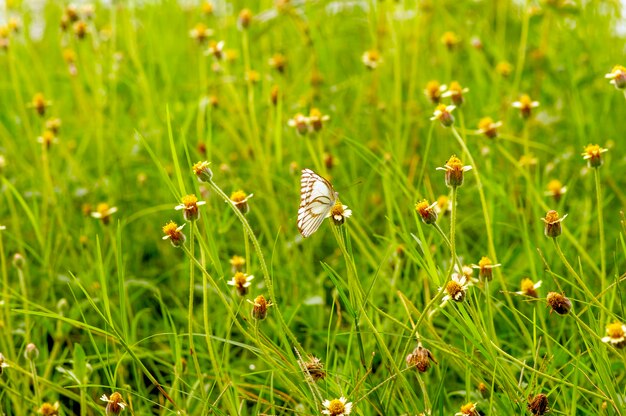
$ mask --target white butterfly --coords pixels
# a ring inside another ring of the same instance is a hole
[[[303,237],[307,237],[314,233],[320,226],[324,219],[331,215],[331,211],[337,200],[338,194],[334,189],[330,182],[309,169],[303,169],[301,179],[301,197],[297,223],[298,228]]]

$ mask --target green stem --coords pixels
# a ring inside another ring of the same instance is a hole
[[[30,332],[31,330],[31,326],[29,309],[28,298],[29,300],[28,293],[24,273],[22,269],[18,267],[17,270],[19,283],[22,297],[23,297],[23,307],[25,315],[25,320],[24,339],[26,343],[31,342],[31,336]]]
[[[589,297],[590,301],[594,301],[602,306],[599,302],[596,297],[590,290],[580,276],[571,265],[566,258],[559,245],[557,238],[552,238],[554,244],[558,255],[565,266],[572,275],[576,280],[580,289]]]
[[[189,247],[190,255],[189,287],[188,316],[189,352],[193,361],[201,393],[203,400],[205,397],[205,392],[203,379],[194,343],[193,323],[194,323],[193,313],[194,301],[195,277],[195,266],[192,259],[195,259],[194,252],[195,247],[194,236],[194,221],[189,221],[190,237]]]
[[[597,212],[599,232],[600,246],[601,268],[601,286],[603,292],[606,285],[606,267],[605,238],[603,218],[602,200],[601,191],[601,184],[600,177],[599,168],[594,168],[594,173],[596,190],[597,208]]]
[[[450,276],[457,258],[456,253],[456,243],[455,239],[456,231],[456,224],[457,202],[457,187],[452,187],[451,196],[451,202],[452,206],[451,209],[450,232],[450,240],[449,238],[450,246],[451,258],[450,271],[448,272],[446,277]],[[458,272],[462,273],[462,267]]]

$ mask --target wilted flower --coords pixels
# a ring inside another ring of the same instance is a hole
[[[342,204],[338,199],[335,204],[331,209],[329,215],[335,225],[341,225],[346,221],[344,220],[352,215],[352,211],[347,206]]]
[[[229,262],[231,265],[231,269],[233,273],[241,272],[244,268],[246,261],[244,257],[236,255],[233,255]]]
[[[455,414],[455,416],[479,416],[479,414],[476,407],[477,407],[477,403],[471,403],[471,402],[461,406],[460,411]]]
[[[325,408],[322,412],[322,414],[333,416],[339,416],[350,415],[352,408],[352,403],[347,401],[347,398],[343,397],[338,398],[340,399],[326,400],[322,403]]]
[[[186,239],[185,235],[181,232],[185,225],[178,226],[175,222],[171,221],[161,228],[165,235],[161,239],[165,240],[169,239],[171,243],[174,247],[180,247],[185,243]]]
[[[378,65],[382,62],[382,58],[377,50],[371,49],[372,50],[365,51],[362,56],[362,62],[368,69],[372,70],[376,69]]]
[[[442,97],[450,97],[455,106],[460,107],[464,103],[464,99],[463,94],[469,92],[469,88],[464,88],[456,81],[452,81],[447,90],[442,95]]]
[[[233,204],[242,214],[246,214],[249,212],[249,208],[248,199],[251,198],[253,194],[246,195],[246,193],[241,190],[237,190],[231,194],[230,199]]]
[[[445,180],[447,187],[454,188],[462,186],[464,179],[464,173],[472,169],[472,167],[468,165],[464,166],[463,165],[460,159],[453,154],[443,167],[438,167],[435,169],[445,171]]]
[[[540,103],[537,101],[533,101],[528,94],[524,94],[520,96],[518,101],[513,102],[512,106],[519,109],[521,114],[524,119],[530,117],[533,108],[539,107]]]
[[[60,406],[58,401],[53,404],[47,402],[43,403],[37,411],[37,413],[41,414],[43,416],[58,416],[59,414],[59,410]]]
[[[607,152],[609,149],[601,148],[598,144],[594,145],[588,144],[585,148],[582,154],[584,160],[587,160],[589,167],[598,168],[603,164],[602,153]]]
[[[309,118],[298,112],[293,118],[288,120],[288,124],[290,127],[294,127],[299,134],[306,134],[309,130]]]
[[[606,74],[604,78],[610,79],[610,83],[618,89],[622,89],[626,88],[626,67],[619,65],[613,67],[610,73]]]
[[[622,348],[626,346],[626,326],[620,322],[615,322],[606,326],[606,332],[607,336],[602,338],[602,342],[610,344],[617,348]]]
[[[549,292],[546,299],[548,304],[552,310],[561,315],[564,315],[569,313],[571,309],[572,305],[571,301],[566,297],[562,294],[555,292]]]
[[[263,295],[259,295],[252,301],[246,300],[253,305],[252,315],[254,319],[260,320],[264,320],[267,315],[267,311],[269,307],[273,306],[273,303],[266,300]]]
[[[546,214],[545,218],[540,218],[545,224],[544,232],[547,237],[555,238],[559,236],[562,231],[561,222],[566,218],[568,214],[566,214],[560,218],[558,212],[554,210],[549,210]]]
[[[96,208],[96,211],[89,213],[93,218],[100,219],[104,225],[109,224],[111,215],[117,212],[117,207],[112,207],[108,205],[110,204],[104,203],[99,203]]]
[[[415,209],[420,216],[422,220],[425,224],[433,224],[437,221],[438,215],[435,206],[437,205],[437,201],[429,205],[428,201],[424,199],[415,205]]]
[[[326,377],[326,372],[324,368],[323,364],[319,358],[313,356],[309,356],[309,360],[303,363],[303,369],[311,379],[311,380],[315,382]]]
[[[548,408],[549,403],[546,395],[541,393],[529,400],[527,407],[533,415],[541,416],[547,413],[549,409]]]
[[[189,31],[189,36],[193,39],[200,43],[204,43],[209,37],[213,35],[213,30],[209,28],[203,23],[197,23],[194,28]]]
[[[202,182],[210,182],[212,178],[213,173],[209,167],[211,162],[205,161],[199,161],[193,165],[192,169],[194,173],[198,178]]]
[[[118,415],[127,406],[123,399],[122,395],[117,392],[113,392],[109,398],[104,393],[101,397],[100,400],[107,403],[105,411],[107,416],[110,415]]]
[[[176,210],[183,210],[183,214],[184,218],[188,221],[194,221],[198,219],[199,213],[198,206],[203,205],[207,202],[203,201],[199,201],[195,195],[191,194],[182,197],[182,203],[175,207]]]
[[[425,88],[424,93],[429,99],[433,104],[439,104],[441,97],[442,93],[448,88],[444,85],[442,85],[436,80],[432,80],[427,83]]]
[[[514,293],[521,295],[537,298],[538,296],[536,289],[540,288],[542,281],[535,283],[529,278],[524,278],[521,282],[521,290]]]
[[[555,200],[555,202],[558,202],[562,196],[567,191],[567,187],[562,185],[560,181],[556,179],[552,179],[554,180],[549,181],[547,185],[547,190],[545,195],[552,196]]]
[[[433,115],[430,119],[431,121],[438,120],[445,127],[450,127],[454,122],[454,118],[451,113],[456,107],[453,105],[446,106],[445,104],[439,104],[435,109]]]
[[[422,373],[426,372],[430,367],[431,361],[438,364],[431,352],[427,349],[423,347],[420,343],[406,358],[407,365],[411,367],[415,366],[418,371]]]
[[[322,114],[320,110],[316,108],[312,108],[308,117],[308,121],[313,130],[317,132],[321,130],[324,122],[330,120],[330,116]]]
[[[492,264],[492,260],[485,256],[483,256],[477,265],[472,265],[472,268],[479,270],[479,277],[488,280],[492,280],[493,274],[492,269],[501,266],[501,264]]]
[[[498,134],[497,129],[502,126],[502,121],[495,122],[489,117],[485,117],[480,120],[478,124],[478,133],[483,134],[487,137],[491,139],[496,138]]]
[[[250,275],[240,272],[236,272],[232,279],[226,283],[235,287],[239,296],[245,296],[248,292],[248,288],[251,284],[251,282],[254,278],[254,276]]]

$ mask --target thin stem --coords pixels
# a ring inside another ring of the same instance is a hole
[[[448,247],[450,250],[451,248],[451,243],[450,241],[444,232],[441,228],[437,223],[434,223],[433,226],[437,231],[440,235]],[[455,261],[461,271],[462,268],[462,264],[458,256],[455,256]]]
[[[195,259],[194,250],[195,243],[194,242],[195,235],[194,234],[194,221],[189,221],[190,237],[189,243],[190,259],[189,284],[188,318],[189,351],[192,358],[198,379],[202,397],[204,399],[205,393],[204,384],[202,380],[202,375],[194,343],[193,324],[194,320],[193,315],[195,280],[195,266],[192,259]]]
[[[586,285],[583,280],[580,276],[571,265],[566,258],[560,247],[559,243],[557,238],[552,238],[554,244],[558,255],[568,270],[576,280],[579,286],[582,290],[590,299],[599,303],[596,297],[590,290]]]
[[[603,216],[602,202],[601,191],[601,184],[600,177],[599,168],[594,168],[595,185],[596,189],[597,209],[598,224],[599,230],[600,245],[601,267],[601,287],[603,291],[606,286],[606,263],[605,242],[605,238]]]
[[[450,235],[450,243],[451,261],[450,270],[447,274],[446,278],[452,273],[453,266],[456,261],[456,244],[455,240],[456,230],[456,223],[457,201],[457,187],[452,187],[451,196],[451,200],[452,208],[451,206]],[[458,272],[462,272],[461,268]]]

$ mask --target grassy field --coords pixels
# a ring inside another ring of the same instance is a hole
[[[102,2],[92,5],[10,0],[0,2],[0,412],[4,415],[207,415],[544,415],[626,415],[626,331],[624,311],[626,268],[626,139],[626,63],[619,1],[340,1],[312,0]],[[330,215],[309,238],[302,235],[315,230],[301,223],[315,214]],[[306,173],[301,187],[301,169],[311,169],[332,184]]]

